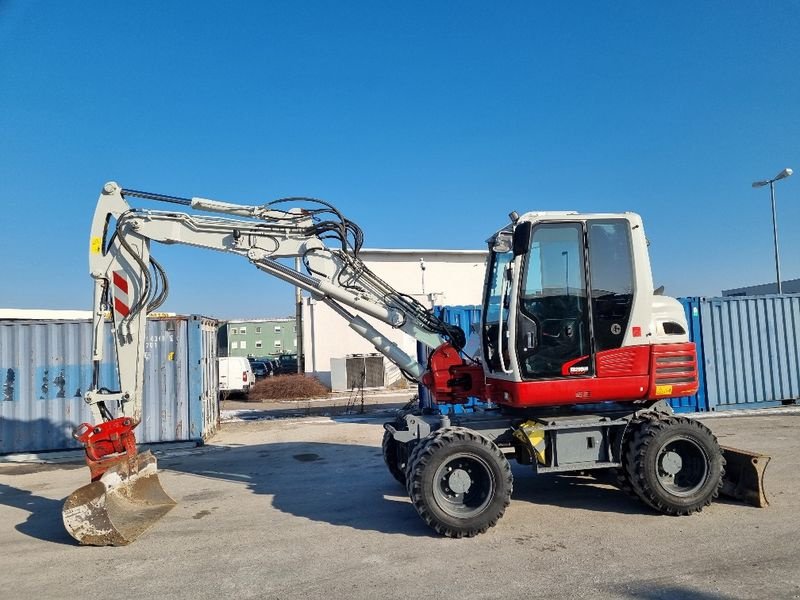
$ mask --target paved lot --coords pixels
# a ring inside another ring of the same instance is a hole
[[[162,458],[164,485],[180,504],[155,527],[128,548],[75,547],[60,524],[60,504],[65,495],[88,480],[85,467],[0,464],[0,544],[3,560],[0,583],[3,598],[86,598],[118,592],[132,597],[203,598],[688,598],[800,598],[800,482],[795,461],[800,454],[800,416],[777,415],[708,420],[723,444],[765,451],[774,457],[766,478],[772,506],[762,510],[723,501],[692,517],[674,518],[654,514],[613,488],[583,477],[536,476],[525,467],[515,466],[514,501],[497,527],[474,539],[450,540],[434,536],[418,517],[402,491],[385,470],[379,450],[380,426],[375,420],[339,421],[316,419],[227,424],[210,446]]]
[[[232,397],[221,402],[222,420],[233,418],[260,419],[317,416],[338,416],[355,415],[385,411],[393,411],[404,406],[414,397],[416,390],[379,391],[367,390],[362,397],[357,393],[332,394],[326,398],[293,400],[251,401],[238,397]]]

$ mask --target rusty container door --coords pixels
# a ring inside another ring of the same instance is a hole
[[[200,316],[191,316],[187,322],[189,339],[188,368],[189,374],[188,378],[190,405],[190,434],[193,439],[206,440],[215,433],[219,425],[219,408],[218,359],[218,321]]]

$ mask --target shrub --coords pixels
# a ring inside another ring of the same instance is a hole
[[[298,374],[288,374],[263,379],[257,382],[250,392],[249,397],[250,401],[267,400],[301,399],[327,396],[329,390],[316,378]]]

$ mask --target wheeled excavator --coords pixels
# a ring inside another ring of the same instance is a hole
[[[722,447],[703,422],[673,414],[667,399],[694,394],[698,389],[697,356],[680,302],[655,292],[642,219],[635,213],[511,212],[508,223],[488,239],[489,256],[484,288],[479,351],[465,353],[466,334],[409,295],[399,292],[369,269],[359,258],[364,232],[330,203],[312,198],[284,198],[263,204],[245,205],[196,197],[184,198],[123,188],[111,181],[101,189],[91,228],[88,260],[94,285],[92,361],[94,382],[85,395],[95,423],[82,423],[73,434],[84,446],[92,481],[67,497],[62,515],[67,531],[83,545],[124,545],[134,540],[175,505],[158,478],[156,459],[150,452],[138,453],[134,431],[142,418],[146,316],[163,304],[168,292],[167,274],[151,254],[151,243],[181,244],[240,255],[261,271],[300,288],[338,313],[350,326],[429,393],[434,407],[403,411],[383,427],[382,454],[391,475],[404,486],[419,516],[438,533],[450,537],[475,536],[498,523],[510,501],[513,485],[510,459],[531,466],[537,473],[607,473],[617,485],[656,511],[671,515],[686,515],[703,509],[722,492],[764,507],[763,475],[769,456]],[[364,316],[405,332],[431,350],[423,364],[396,345]],[[100,380],[105,353],[103,325],[110,312],[119,385]],[[172,205],[174,210],[139,209],[128,204],[133,197]],[[474,412],[440,411],[442,405],[464,404],[472,398],[483,402]],[[300,257],[303,267],[295,270],[286,259]]]

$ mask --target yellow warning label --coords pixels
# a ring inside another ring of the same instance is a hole
[[[656,385],[656,396],[664,396],[671,395],[673,390],[673,385]]]
[[[92,237],[90,243],[90,254],[100,254],[102,249],[102,241],[101,237]]]

